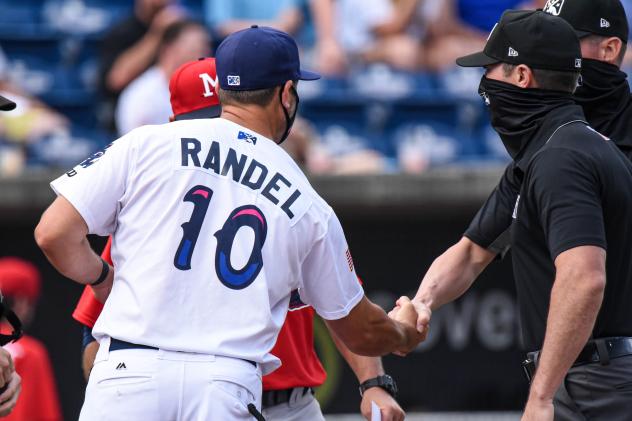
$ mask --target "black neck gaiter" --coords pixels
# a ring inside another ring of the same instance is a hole
[[[300,99],[294,87],[291,88],[291,89],[296,99],[296,106],[293,115],[290,116],[289,113],[283,104],[282,96],[283,92],[283,89],[280,90],[279,98],[281,102],[281,106],[283,110],[286,122],[286,128],[280,140],[277,144],[280,145],[287,139],[290,133],[295,121],[297,115]]]
[[[489,79],[483,76],[479,89],[479,93],[489,108],[492,126],[499,134],[507,151],[514,160],[520,159],[521,154],[532,139],[537,131],[542,125],[544,118],[553,110],[559,107],[574,104],[571,94],[558,91],[535,89],[525,89],[500,81]]]
[[[611,122],[618,120],[631,100],[630,91],[626,73],[622,72],[617,66],[596,60],[584,59],[582,65],[582,83],[574,93],[575,102],[582,107],[588,123],[597,130],[609,136],[615,133],[607,133]]]

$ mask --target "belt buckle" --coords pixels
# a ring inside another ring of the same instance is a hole
[[[535,361],[529,358],[523,361],[521,365],[526,378],[527,378],[528,382],[531,383],[535,374]]]

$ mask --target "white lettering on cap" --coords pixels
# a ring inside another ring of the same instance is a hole
[[[204,89],[204,97],[210,97],[214,95],[214,92],[218,82],[217,76],[216,78],[212,78],[209,74],[205,73],[201,73],[200,75],[199,73],[199,78],[203,81]]]
[[[519,54],[514,48],[510,47],[509,46],[508,55],[510,57],[518,57],[519,55]]]
[[[600,21],[600,27],[603,28],[609,28],[611,25],[609,21],[603,18],[601,18]]]
[[[555,16],[559,16],[562,10],[565,0],[548,0],[543,9],[543,11],[550,14]]]

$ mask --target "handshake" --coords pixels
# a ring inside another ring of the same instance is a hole
[[[411,352],[417,345],[425,340],[429,331],[432,312],[428,306],[420,301],[416,300],[410,300],[407,296],[402,296],[397,300],[396,305],[388,314],[391,319],[399,323],[404,331],[405,342],[401,348],[394,352],[395,355],[404,356]]]

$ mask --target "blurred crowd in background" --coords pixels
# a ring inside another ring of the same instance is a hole
[[[305,67],[320,71],[326,78],[310,86],[299,85],[301,115],[285,147],[309,172],[318,174],[419,173],[440,165],[481,165],[509,159],[486,122],[486,112],[476,93],[481,71],[455,68],[454,58],[481,49],[488,35],[504,10],[512,8],[541,8],[546,1],[502,0],[43,0],[0,0],[0,93],[17,101],[18,109],[0,116],[0,174],[7,176],[71,166],[120,135],[142,125],[167,123],[170,115],[168,77],[181,63],[210,55],[226,35],[256,23],[290,32],[298,41]],[[632,18],[632,0],[623,1]],[[630,53],[623,68],[632,67]]]

